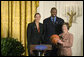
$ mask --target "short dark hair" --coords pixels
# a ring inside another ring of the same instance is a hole
[[[40,13],[35,13],[34,17],[36,17],[36,15],[40,15],[41,17]]]
[[[52,10],[56,10],[56,11],[58,10],[54,7],[52,8],[51,9],[51,13],[52,11]]]
[[[68,22],[64,22],[62,26],[65,25],[66,25],[68,30],[69,30],[69,23]]]

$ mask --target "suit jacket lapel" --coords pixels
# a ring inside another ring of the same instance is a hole
[[[53,25],[58,24],[58,17],[56,17],[56,20],[54,24],[51,20],[51,17],[49,17],[49,23],[51,23]]]
[[[39,27],[41,33],[42,27],[41,29],[41,24],[39,22]]]
[[[51,17],[49,17],[49,23],[53,24],[52,20],[51,22]]]
[[[37,27],[34,21],[34,28],[37,33],[38,33]],[[41,24],[39,22],[39,28],[41,33]]]
[[[56,24],[58,24],[58,17],[56,17],[55,25]]]
[[[37,29],[35,22],[33,22],[33,27],[35,32],[38,32]]]

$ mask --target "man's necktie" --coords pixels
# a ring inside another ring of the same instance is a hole
[[[53,19],[53,25],[54,23],[54,17]]]

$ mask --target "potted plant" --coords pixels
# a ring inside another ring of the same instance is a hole
[[[21,56],[24,52],[25,51],[23,45],[21,44],[22,43],[17,40],[13,38],[8,38],[10,37],[6,38],[1,38],[1,55],[4,56]]]

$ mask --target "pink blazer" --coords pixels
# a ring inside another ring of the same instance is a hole
[[[72,56],[72,52],[71,48],[73,44],[73,35],[72,34],[68,32],[68,33],[64,35],[63,33],[59,35],[64,37],[61,38],[62,42],[63,40],[63,45],[59,44],[58,45],[58,55],[61,56]]]

